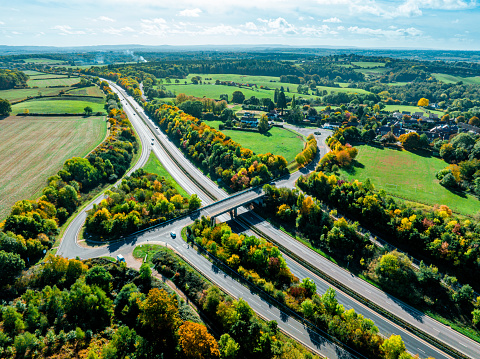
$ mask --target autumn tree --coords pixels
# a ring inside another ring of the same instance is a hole
[[[474,117],[470,118],[469,123],[470,125],[475,126],[479,126],[480,124],[480,119],[476,116],[472,116]]]
[[[399,138],[399,140],[402,144],[405,149],[409,150],[413,150],[421,148],[423,142],[422,142],[418,133],[414,132],[411,132],[406,134],[402,134]]]
[[[398,359],[402,353],[406,352],[406,348],[404,343],[400,335],[391,335],[390,338],[386,339],[381,346],[381,349],[384,351],[386,359]]]
[[[267,132],[269,129],[270,128],[268,123],[268,119],[266,115],[264,113],[259,120],[258,124],[258,128],[259,132]]]
[[[429,105],[429,100],[425,98],[422,98],[418,101],[417,106],[421,107],[425,107]]]
[[[179,338],[178,340],[183,352],[187,358],[198,359],[220,358],[220,353],[218,344],[213,336],[209,334],[205,326],[200,324],[187,321],[179,327],[178,334]]]
[[[178,311],[177,300],[174,294],[169,296],[166,291],[157,288],[153,288],[149,292],[147,297],[144,301],[140,303],[140,310],[139,319],[142,324],[153,331],[157,337],[161,333],[172,333],[176,331],[181,321]]]
[[[19,254],[6,252],[2,250],[0,253],[0,274],[1,272],[0,281],[0,287],[4,286],[4,285],[12,283],[13,279],[20,274],[25,267],[25,263],[23,259],[22,260]]]

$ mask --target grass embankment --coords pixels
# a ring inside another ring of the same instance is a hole
[[[12,116],[0,121],[0,168],[2,168],[2,176],[0,176],[0,219],[4,218],[8,213],[11,207],[16,201],[27,198],[36,198],[41,195],[41,190],[45,187],[47,178],[58,171],[66,160],[74,156],[83,157],[99,144],[106,137],[106,123],[103,117],[26,117]]]
[[[434,174],[448,165],[442,160],[437,158],[419,155],[411,152],[377,148],[364,145],[357,147],[359,151],[357,158],[358,165],[349,172],[341,169],[341,174],[350,181],[357,179],[362,182],[369,177],[377,190],[382,189],[388,193],[414,202],[418,202],[430,205],[446,205],[460,214],[472,215],[478,212],[480,208],[480,203],[475,197],[468,195],[463,196],[452,192],[440,185]]]
[[[143,168],[146,172],[153,173],[163,177],[172,183],[175,189],[184,197],[191,197],[174,179],[161,163],[153,152],[150,152],[149,158],[147,162]]]
[[[31,100],[12,105],[12,114],[24,113],[27,109],[30,113],[63,114],[61,113],[80,114],[84,113],[84,108],[88,106],[92,108],[93,113],[100,112],[104,112],[104,108],[103,106],[104,100],[92,98],[92,99],[86,100],[79,98],[77,100],[73,99],[69,99],[62,97],[57,98],[39,99]]]

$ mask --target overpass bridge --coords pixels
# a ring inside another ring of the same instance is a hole
[[[200,214],[203,216],[210,217],[212,224],[215,224],[216,218],[226,213],[230,214],[232,218],[237,217],[237,208],[253,203],[259,204],[263,202],[264,193],[262,188],[263,187],[259,186],[233,195],[222,200],[220,200],[210,205],[204,207],[200,209]]]

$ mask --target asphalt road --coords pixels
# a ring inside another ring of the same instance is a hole
[[[478,344],[437,322],[372,286],[332,263],[270,225],[257,216],[244,213],[243,217],[263,232],[279,241],[283,240],[288,248],[351,288],[403,319],[410,321],[414,325],[442,340],[458,350],[474,358],[480,358],[480,349]],[[214,194],[217,199],[224,199],[229,196],[202,173],[182,155],[175,145],[168,140],[142,112],[141,108],[132,101],[148,126],[140,125],[146,132],[147,139],[149,134],[155,134],[154,138],[161,141],[173,156],[176,162],[181,164],[185,171],[180,170],[164,151],[162,146],[153,145],[153,149],[164,165],[176,180],[190,193],[197,193],[205,204],[209,204],[214,201],[207,196],[202,195],[203,191],[191,182],[185,174],[187,170],[208,191]],[[352,307],[358,312],[373,320],[380,330],[382,334],[387,336],[392,333],[399,333],[404,340],[409,351],[425,356],[432,356],[438,359],[449,357],[437,349],[432,347],[402,328],[398,327],[386,319],[342,293],[338,300],[348,308]],[[80,217],[71,223],[72,229],[66,232],[58,253],[65,256],[86,258],[104,255],[113,255],[131,250],[132,243],[141,243],[147,234],[142,234],[130,243],[114,245],[93,249],[80,248],[75,242],[75,238],[84,220]],[[314,164],[286,178],[275,182],[277,186],[293,187],[296,180],[302,173],[307,173],[313,169]],[[190,223],[194,218],[187,218],[162,227],[169,233],[172,229],[179,233],[182,227]],[[317,159],[324,155],[328,149],[324,144],[324,139],[330,134],[325,130],[320,130],[323,134],[317,137],[320,149]],[[307,273],[305,269],[292,261],[291,265],[295,268],[297,277]],[[295,130],[308,134],[309,129],[300,128]],[[220,205],[224,207],[230,205],[228,199]],[[126,112],[131,119],[139,116]],[[318,284],[320,288],[326,288],[326,284]],[[138,132],[142,132],[136,128],[136,121],[131,120]],[[124,103],[124,110],[130,106]],[[124,91],[115,87],[115,91]],[[239,213],[247,211],[239,209]],[[230,203],[236,203],[237,198]],[[153,231],[147,233],[157,233]],[[310,272],[309,277],[313,276]]]

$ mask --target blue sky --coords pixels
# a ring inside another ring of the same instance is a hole
[[[14,1],[2,1],[0,5],[0,45],[38,45],[63,46],[133,44],[156,45],[249,44],[275,44],[305,46],[337,46],[426,48],[480,50],[480,7],[476,0],[417,0],[389,1],[365,0],[278,0],[274,1],[260,0],[177,0],[173,1],[157,0],[18,0]]]

